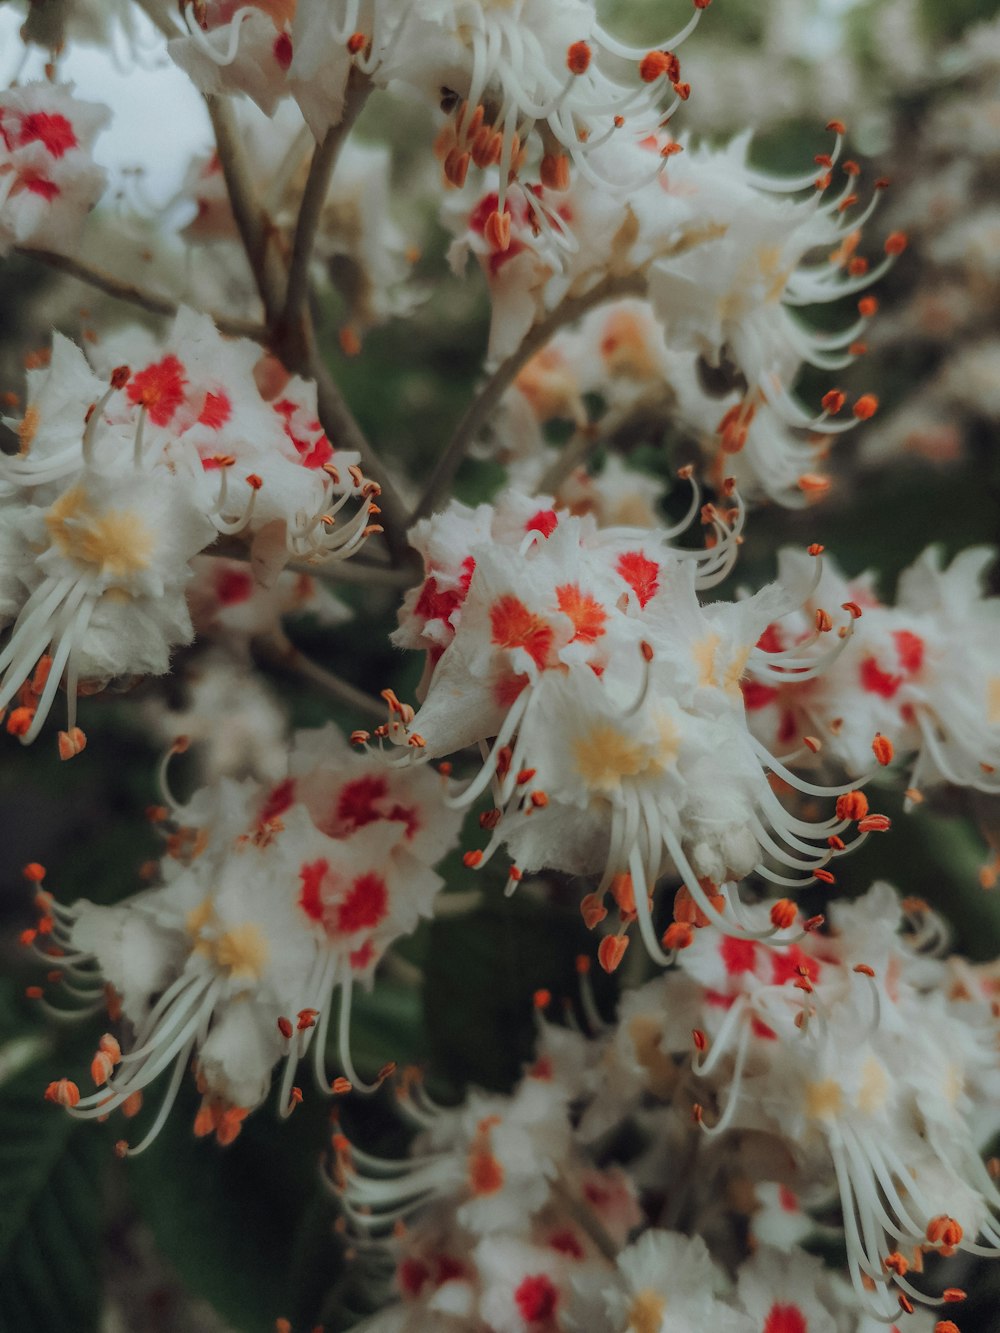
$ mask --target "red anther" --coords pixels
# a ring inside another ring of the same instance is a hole
[[[830,486],[829,479],[818,473],[808,473],[800,476],[797,480],[797,486],[804,494],[817,495],[828,490]]]
[[[516,780],[517,784],[520,785],[529,782],[535,775],[537,770],[533,768],[523,768],[518,774]]]
[[[819,166],[829,169],[833,167],[833,160],[830,154],[822,154],[814,155],[814,163]]]
[[[872,747],[873,753],[878,763],[883,766],[890,765],[894,756],[894,748],[892,742],[882,734],[877,732],[873,740]]]
[[[883,190],[887,188],[891,185],[891,179],[887,177],[880,177],[875,180],[873,188],[876,190]]]
[[[897,1251],[895,1251],[886,1256],[882,1263],[886,1271],[890,1271],[901,1277],[905,1275],[909,1269],[909,1263],[905,1257]]]
[[[863,833],[874,832],[886,832],[890,830],[891,826],[891,821],[889,817],[881,814],[874,813],[864,818],[859,821],[858,826],[859,831]]]
[[[100,1039],[98,1045],[100,1051],[108,1055],[114,1064],[120,1063],[122,1057],[120,1045],[116,1038],[111,1033],[104,1033]]]
[[[622,128],[625,123],[625,119],[621,114],[616,114],[613,119],[613,122],[616,128]]]
[[[27,947],[34,943],[37,937],[38,931],[32,927],[21,932],[19,937],[19,941],[22,946]]]
[[[319,1010],[312,1008],[304,1008],[298,1012],[297,1019],[297,1030],[302,1031],[307,1030],[315,1026],[315,1022],[319,1015]]]
[[[845,212],[856,204],[857,204],[859,196],[856,194],[850,194],[841,201],[838,206],[838,211]]]
[[[827,174],[817,177],[814,183],[816,189],[821,192],[826,190],[829,186],[831,182],[831,178],[829,174]]]
[[[293,1085],[290,1092],[290,1107],[293,1107],[302,1103],[303,1099],[302,1089],[296,1085]]]
[[[776,901],[772,906],[770,912],[770,920],[777,929],[787,929],[794,924],[797,916],[797,906],[791,899],[784,898]]]
[[[49,1083],[44,1094],[45,1099],[68,1108],[75,1107],[80,1100],[80,1092],[78,1086],[66,1077]]]
[[[407,745],[411,748],[424,748],[426,744],[425,740],[419,733],[412,733],[407,739]]]
[[[339,1076],[333,1080],[330,1091],[336,1095],[346,1094],[352,1090],[352,1085],[348,1079],[342,1076]]]
[[[361,745],[366,744],[370,738],[370,732],[363,730],[354,730],[350,736],[350,743]]]
[[[385,1064],[380,1068],[376,1077],[376,1081],[380,1084],[392,1076],[396,1072],[397,1066],[397,1062],[391,1061]]]
[[[676,95],[680,100],[685,101],[689,99],[691,92],[691,86],[689,82],[675,82],[671,85]]]
[[[98,1051],[93,1057],[90,1067],[91,1077],[96,1087],[106,1083],[114,1069],[114,1063],[109,1055],[102,1051]]]
[[[828,846],[836,850],[840,851],[844,850],[846,845],[841,837],[837,835],[830,835],[827,839]]]
[[[247,475],[245,479],[248,485],[255,491],[260,489],[263,485],[263,480],[258,474],[252,473]]]
[[[127,1140],[120,1139],[115,1142],[113,1151],[118,1159],[126,1159],[129,1153],[129,1146]]]
[[[511,236],[511,214],[506,211],[502,214],[495,210],[489,214],[485,224],[483,235],[489,245],[496,251],[505,252],[509,249]]]
[[[586,41],[581,40],[571,44],[567,50],[566,59],[567,67],[573,75],[581,75],[587,71],[591,62],[592,54],[591,49]]]
[[[907,1314],[913,1314],[915,1308],[912,1301],[903,1293],[899,1291],[898,1296],[898,1302],[901,1309]]]
[[[830,884],[836,883],[835,876],[830,872],[822,868],[819,868],[814,871],[814,877],[822,882]]]
[[[281,1016],[277,1020],[277,1027],[282,1037],[287,1040],[291,1038],[293,1033],[293,1025],[287,1017]]]
[[[660,150],[660,156],[663,158],[668,158],[684,151],[683,145],[673,140],[664,145]]]
[[[653,646],[643,639],[640,643],[640,650],[643,657],[646,662],[652,662],[654,655],[654,651]]]
[[[840,413],[846,401],[846,396],[842,390],[836,389],[831,389],[821,398],[821,404],[825,412],[832,414]]]
[[[444,777],[450,777],[453,771],[453,766],[451,762],[445,761],[438,765],[437,772]]]
[[[21,736],[26,734],[30,728],[35,714],[35,709],[27,706],[21,706],[12,710],[6,718],[6,728],[9,734],[16,736]]]
[[[839,797],[836,804],[836,815],[839,820],[860,820],[867,815],[869,807],[867,797],[862,791],[856,790],[844,794]]]
[[[842,136],[846,134],[846,127],[842,121],[835,119],[827,123],[826,127],[827,131],[832,132],[838,135]]]
[[[498,777],[503,778],[509,770],[512,757],[512,752],[511,747],[504,745],[499,751],[497,755],[497,767],[496,769]]]
[[[862,614],[862,609],[858,603],[854,601],[849,601],[841,604],[842,609],[846,610],[854,620],[861,618]]]
[[[22,871],[23,877],[30,882],[36,883],[40,883],[44,880],[46,873],[46,869],[39,863],[34,862],[26,864]]]
[[[936,1322],[933,1333],[961,1333],[958,1327],[952,1320],[945,1320]]]
[[[549,798],[544,791],[539,790],[531,793],[531,804],[537,808],[543,808],[547,806],[549,802]]]
[[[898,231],[890,234],[886,239],[884,246],[885,254],[895,256],[903,253],[907,247],[908,243],[908,237],[904,232]]]
[[[598,960],[602,968],[609,974],[615,971],[620,964],[628,946],[629,940],[628,936],[616,936],[607,936],[602,939],[598,948]]]
[[[131,375],[130,368],[126,365],[120,365],[112,370],[109,381],[112,388],[116,390],[120,390],[124,387]]]
[[[692,464],[687,464],[677,470],[676,474],[679,480],[688,481],[692,478],[694,472],[694,468]]]
[[[348,40],[346,45],[350,54],[356,55],[365,49],[367,38],[365,34],[361,32],[355,32]]]
[[[692,1038],[695,1046],[699,1053],[703,1053],[707,1048],[708,1043],[705,1033],[701,1030],[696,1028],[692,1030]]]
[[[175,738],[171,746],[171,754],[183,754],[188,750],[190,743],[190,737],[183,735]]]
[[[576,955],[575,964],[576,971],[580,976],[589,974],[591,967],[591,961],[588,955],[584,954]]]
[[[562,192],[567,190],[570,185],[570,164],[568,156],[562,153],[557,154],[547,153],[542,158],[540,169],[540,178],[542,185],[549,189]]]
[[[874,316],[878,309],[878,302],[875,297],[869,295],[860,299],[858,303],[858,310],[862,317],[867,318]]]
[[[812,983],[808,977],[798,976],[793,983],[793,987],[807,993],[812,993],[814,988]]]
[[[813,557],[818,557],[824,552],[825,548],[822,544],[814,543],[807,548],[807,553]]]
[[[708,8],[712,0],[693,0],[694,7],[699,10],[703,10]]]
[[[967,1295],[965,1290],[957,1288],[947,1288],[942,1291],[942,1298],[945,1303],[957,1303],[965,1300]]]
[[[856,161],[848,159],[842,163],[842,168],[845,174],[855,177],[861,175],[861,169],[859,165]]]
[[[829,614],[823,608],[818,608],[815,614],[815,625],[818,632],[823,633],[829,632],[832,628],[832,619]]]
[[[879,406],[878,399],[875,395],[870,393],[861,396],[855,403],[852,410],[856,419],[861,420],[867,420],[874,416]]]
[[[803,930],[809,934],[820,929],[825,923],[825,915],[818,914],[805,920],[802,925]]]
[[[41,999],[44,993],[42,986],[33,985],[25,988],[25,996],[30,999]]]
[[[552,996],[550,991],[545,988],[540,988],[535,991],[533,995],[533,1005],[535,1009],[542,1010],[546,1008],[551,1004]]]
[[[857,277],[864,276],[868,271],[870,266],[868,260],[861,256],[855,256],[847,263],[847,268],[849,275]]]
[[[483,852],[479,849],[475,849],[467,852],[463,855],[463,863],[466,868],[473,869],[478,867],[483,862]]]
[[[496,827],[502,817],[502,812],[499,808],[495,807],[487,811],[480,813],[478,822],[481,828],[485,830],[491,830]]]
[[[676,57],[672,53],[660,50],[654,50],[647,53],[639,63],[639,71],[641,79],[648,84],[667,74],[672,80],[679,71],[679,65]]]
[[[443,164],[443,172],[446,182],[456,188],[461,188],[466,180],[471,159],[471,153],[455,145],[447,155]]]
[[[698,1125],[702,1125],[704,1112],[702,1104],[696,1102],[692,1106],[691,1114],[692,1122]]]
[[[588,929],[592,929],[607,916],[607,909],[599,897],[593,893],[585,896],[582,900],[580,906],[581,913]]]
[[[662,946],[668,950],[680,950],[690,947],[694,939],[693,927],[688,923],[675,921],[668,926],[662,937]]]
[[[873,968],[866,964],[858,964],[853,967],[853,972],[873,978],[874,978],[876,974]]]
[[[512,866],[508,873],[508,878],[515,883],[519,883],[523,876],[522,872],[517,866]]]

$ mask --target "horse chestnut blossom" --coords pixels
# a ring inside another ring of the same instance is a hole
[[[769,622],[793,605],[779,584],[747,601],[700,606],[696,592],[718,582],[730,565],[742,521],[739,504],[729,515],[707,507],[716,544],[699,553],[672,549],[662,532],[596,528],[584,520],[549,510],[529,517],[503,541],[501,516],[526,503],[513,498],[495,512],[448,512],[421,528],[416,540],[430,560],[424,586],[405,603],[399,640],[429,647],[426,697],[416,716],[389,730],[390,739],[408,747],[404,763],[448,756],[466,746],[491,741],[482,768],[457,800],[464,806],[490,791],[494,805],[479,820],[492,835],[486,847],[467,853],[466,864],[478,868],[503,844],[515,858],[507,888],[543,866],[600,880],[581,908],[591,926],[605,918],[603,899],[610,889],[622,914],[622,930],[602,941],[601,960],[609,970],[619,962],[627,944],[625,926],[636,919],[650,955],[668,961],[654,933],[648,892],[666,872],[678,875],[700,912],[725,929],[747,937],[737,902],[723,886],[755,871],[778,885],[802,885],[828,864],[852,818],[839,811],[811,824],[784,810],[767,779],[769,770],[811,795],[838,797],[850,788],[826,788],[797,777],[756,742],[747,726],[740,684],[744,674],[766,682],[782,669],[781,658],[756,647]],[[811,676],[842,651],[850,631],[830,649],[791,648],[785,669]],[[814,640],[833,622],[818,620]]]
[[[96,1091],[74,1101],[70,1111],[83,1118],[103,1117],[119,1108],[133,1114],[140,1094],[169,1067],[172,1071],[160,1110],[134,1153],[144,1149],[163,1125],[191,1059],[203,1098],[195,1133],[216,1132],[223,1143],[236,1136],[244,1116],[266,1098],[276,1064],[284,1062],[279,1105],[287,1116],[303,1095],[292,1083],[298,1064],[312,1046],[317,1085],[324,1092],[367,1087],[355,1072],[349,1049],[351,998],[356,983],[371,985],[377,964],[392,944],[429,914],[443,882],[431,867],[454,843],[458,819],[445,805],[446,781],[426,769],[397,774],[352,751],[332,724],[314,733],[298,733],[287,755],[287,776],[272,785],[223,779],[179,806],[165,786],[167,805],[153,813],[165,829],[167,849],[160,866],[161,884],[109,908],[81,900],[67,908],[39,886],[39,925],[25,940],[65,974],[67,996],[89,1013],[108,1007],[134,1034],[109,1063],[100,1058],[110,1039],[94,1057]],[[340,992],[338,1048],[345,1077],[332,1084],[326,1069],[327,1034],[336,991]],[[39,884],[44,871],[28,868]]]
[[[807,726],[825,741],[823,753],[856,775],[870,768],[871,736],[877,731],[899,755],[913,755],[907,788],[912,803],[923,793],[945,783],[993,794],[1000,790],[1000,675],[996,653],[1000,621],[1000,599],[984,595],[985,573],[995,554],[989,547],[970,547],[945,567],[940,547],[931,547],[900,577],[895,607],[879,603],[872,573],[849,581],[828,561],[811,604],[854,605],[864,610],[851,642],[822,679],[797,682],[795,672],[776,674],[770,683],[749,682],[744,693],[753,732],[780,752]],[[768,627],[767,642],[778,649],[792,645],[808,624],[805,616],[798,622]],[[782,578],[800,586],[808,574],[798,553],[787,549],[780,554]]]
[[[92,158],[93,142],[111,118],[107,106],[78,100],[67,87],[32,83],[0,92],[0,257],[5,256],[13,245],[40,247],[71,255],[77,247],[86,217],[101,196],[107,183],[107,173]]]
[[[224,536],[249,538],[251,564],[259,580],[270,584],[292,556],[312,563],[352,555],[372,529],[368,521],[377,487],[362,476],[354,454],[336,454],[315,416],[315,386],[287,375],[279,394],[264,400],[253,376],[261,351],[249,340],[225,341],[207,318],[181,312],[170,335],[141,367],[116,366],[103,380],[69,340],[56,337],[49,367],[29,372],[27,403],[20,419],[10,421],[20,443],[19,454],[0,459],[0,499],[6,551],[3,600],[10,637],[0,656],[0,708],[25,692],[6,725],[27,744],[39,733],[65,673],[69,716],[59,749],[68,758],[86,742],[76,722],[77,688],[100,689],[114,678],[164,673],[172,646],[190,642],[193,632],[185,593],[194,557]],[[354,499],[359,506],[341,526],[335,516]]]

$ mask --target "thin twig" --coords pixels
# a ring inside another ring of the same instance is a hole
[[[536,488],[536,493],[555,495],[561,486],[577,467],[584,463],[597,446],[601,439],[600,432],[589,426],[577,430],[570,438],[541,478]]]
[[[19,245],[15,251],[19,256],[36,261],[85,283],[113,297],[156,315],[172,317],[177,313],[178,303],[120,279],[109,273],[69,256],[52,251]],[[268,334],[262,325],[252,321],[235,319],[211,311],[207,313],[222,333],[263,342]]]
[[[646,294],[648,269],[658,260],[675,257],[706,241],[725,233],[726,228],[715,223],[683,232],[637,267],[628,271],[612,270],[582,295],[564,297],[552,312],[530,329],[517,349],[496,368],[460,420],[448,445],[436,464],[423,496],[412,516],[411,522],[430,514],[444,497],[460,464],[491,413],[526,363],[544,347],[561,327],[575,321],[592,309],[608,301]]]
[[[285,266],[273,243],[274,227],[258,201],[248,160],[231,105],[226,99],[208,93],[205,100],[215,137],[220,162],[234,219],[256,284],[263,304],[268,325],[274,330],[284,303]]]
[[[309,286],[309,269],[322,211],[340,152],[369,96],[373,86],[368,78],[354,65],[348,78],[341,120],[329,129],[324,139],[315,149],[301,200],[293,244],[282,322],[284,327],[290,330],[295,326],[307,301]]]
[[[384,703],[317,664],[300,651],[281,631],[276,631],[271,635],[258,641],[262,652],[276,665],[297,673],[322,689],[337,702],[381,721],[385,719],[386,709]]]

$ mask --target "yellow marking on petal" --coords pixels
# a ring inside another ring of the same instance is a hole
[[[692,645],[692,655],[699,674],[698,687],[719,687],[715,669],[715,657],[716,651],[721,641],[719,635],[711,634]]]
[[[987,713],[988,721],[993,725],[1000,724],[1000,675],[990,679],[987,685]]]
[[[98,515],[88,507],[88,498],[82,485],[72,488],[54,502],[46,515],[45,522],[52,539],[64,555],[81,563],[94,566],[101,572],[116,578],[124,578],[147,567],[154,548],[154,540],[139,513],[129,510],[112,510]]]
[[[40,415],[38,409],[33,405],[29,405],[26,409],[22,418],[17,427],[17,433],[19,441],[19,456],[23,456],[28,453],[35,437],[40,423]]]
[[[628,1328],[633,1333],[660,1333],[663,1317],[667,1304],[666,1298],[658,1292],[648,1288],[639,1292],[631,1304],[628,1314],[629,1323]]]
[[[214,916],[214,908],[210,897],[206,899],[187,913],[185,920],[185,927],[188,933],[194,938],[198,937],[206,926],[211,922]]]
[[[857,1101],[858,1108],[867,1113],[873,1113],[883,1108],[887,1100],[889,1089],[889,1079],[884,1066],[872,1056],[868,1056],[863,1066]]]
[[[267,941],[259,927],[253,923],[245,923],[222,935],[214,942],[213,949],[214,960],[219,967],[228,971],[234,976],[259,979],[268,961],[269,951]]]
[[[624,735],[610,723],[600,723],[573,742],[573,755],[576,768],[587,787],[592,791],[605,792],[617,791],[625,778],[657,774],[676,757],[678,742],[677,730],[669,717],[662,715],[655,720],[656,742],[634,740]]]
[[[736,654],[725,670],[722,684],[727,693],[735,695],[739,693],[740,683],[749,658],[751,649],[747,647]]]
[[[816,1120],[831,1120],[841,1113],[843,1106],[843,1097],[839,1084],[831,1078],[807,1084],[805,1095],[805,1108],[807,1115]]]

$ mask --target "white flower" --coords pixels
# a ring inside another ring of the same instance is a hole
[[[67,88],[39,82],[0,92],[0,255],[5,255],[13,245],[27,245],[72,254],[77,248],[85,219],[103,192],[107,179],[106,171],[94,164],[91,154],[94,140],[110,119],[109,109],[101,105],[77,100]]]

